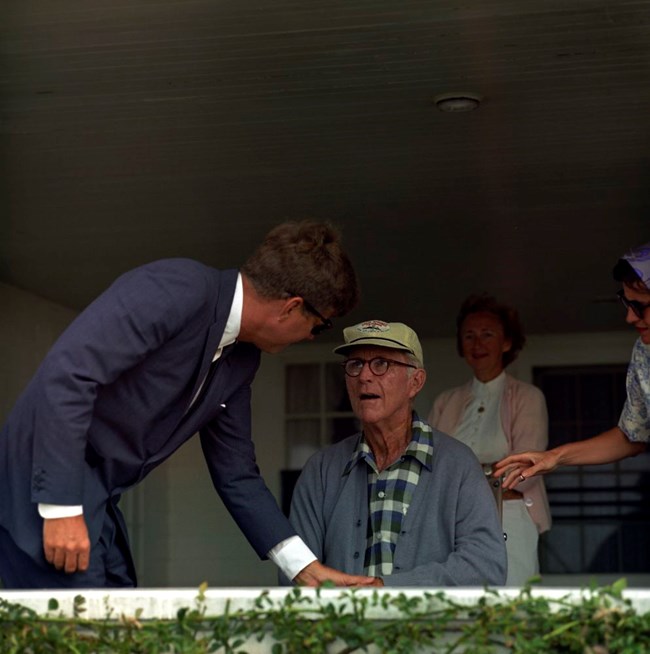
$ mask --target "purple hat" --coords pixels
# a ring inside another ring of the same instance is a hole
[[[642,281],[647,288],[650,289],[650,242],[630,250],[620,258],[627,261],[641,281]]]

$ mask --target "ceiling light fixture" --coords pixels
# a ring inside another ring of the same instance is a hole
[[[478,108],[483,98],[478,94],[470,92],[452,92],[437,95],[433,100],[439,110],[448,113],[473,111]]]

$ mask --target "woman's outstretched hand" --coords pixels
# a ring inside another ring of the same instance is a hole
[[[502,484],[504,489],[510,489],[515,487],[520,483],[533,476],[540,474],[545,474],[550,472],[559,466],[559,458],[557,453],[553,450],[546,451],[529,451],[508,456],[496,463],[492,472],[492,476],[496,478],[504,478]]]

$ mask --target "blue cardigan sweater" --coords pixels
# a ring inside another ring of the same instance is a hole
[[[464,586],[503,585],[506,579],[507,563],[503,532],[499,520],[495,501],[479,462],[467,446],[436,430],[432,430],[434,452],[432,469],[423,468],[395,550],[393,574],[383,578],[386,586]],[[320,561],[327,565],[351,574],[364,574],[363,568],[368,518],[367,468],[364,462],[357,463],[348,475],[342,475],[362,434],[356,434],[313,455],[303,469],[293,494],[290,521]],[[426,430],[433,429],[422,421],[422,427]]]

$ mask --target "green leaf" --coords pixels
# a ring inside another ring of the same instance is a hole
[[[611,586],[611,591],[613,596],[618,597],[622,597],[622,593],[627,587],[627,582],[626,578],[621,578],[613,583]]]

